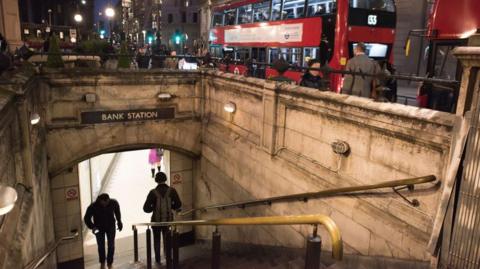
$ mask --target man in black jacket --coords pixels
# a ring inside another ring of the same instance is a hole
[[[110,199],[108,194],[105,193],[98,196],[95,202],[88,207],[84,217],[84,221],[87,227],[92,230],[96,237],[98,247],[99,261],[101,264],[101,268],[105,268],[105,258],[109,268],[111,268],[113,261],[115,246],[115,236],[116,232],[115,225],[116,221],[120,232],[123,228],[123,225],[121,221],[121,216],[119,203],[114,199]],[[106,258],[105,256],[105,236],[107,237],[108,247],[108,253]]]
[[[318,70],[312,70],[315,69],[320,69],[321,65],[319,61],[315,59],[311,59],[308,63],[309,68],[305,74],[304,74],[300,83],[301,86],[313,88],[324,91],[327,90],[325,86],[325,83],[323,79],[323,74]]]
[[[151,222],[165,222],[174,220],[172,210],[179,211],[182,204],[176,190],[166,184],[167,176],[162,172],[158,172],[155,176],[155,180],[158,184],[156,188],[150,191],[143,207],[144,212],[148,213],[152,213]],[[169,227],[153,227],[155,260],[160,265],[160,237],[162,234],[164,246],[164,252],[167,264],[167,268],[171,268],[171,248]]]

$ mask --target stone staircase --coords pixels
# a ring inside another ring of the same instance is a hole
[[[226,247],[222,246],[222,254],[220,260],[220,268],[225,269],[299,269],[304,268],[304,256],[306,254],[295,249],[262,247],[252,246],[240,248],[241,247]],[[211,256],[210,247],[205,244],[198,244],[180,250],[180,259],[179,268],[184,269],[211,269]],[[141,257],[141,262],[134,264],[132,262],[116,263],[113,269],[146,269],[145,257]],[[165,262],[166,261],[162,260],[162,265],[152,264],[152,268],[157,269],[166,269]],[[321,269],[330,268],[322,265]]]

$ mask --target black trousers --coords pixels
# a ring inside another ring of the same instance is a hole
[[[106,259],[108,265],[113,263],[114,254],[115,250],[115,239],[116,231],[115,227],[113,227],[107,230],[99,230],[97,234],[96,232],[97,247],[98,245],[99,262],[104,264]],[[107,258],[105,255],[105,235],[107,239],[108,251]]]
[[[170,227],[152,227],[153,231],[153,239],[155,258],[156,263],[160,263],[160,247],[161,235],[163,238],[163,243],[164,253],[167,263],[167,265],[170,265],[172,260],[172,256],[171,235],[169,228]]]

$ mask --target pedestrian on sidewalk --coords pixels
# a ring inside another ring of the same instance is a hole
[[[360,75],[345,75],[344,82],[342,90],[342,94],[353,95],[368,98],[376,99],[376,94],[375,90],[377,82],[371,75],[376,75],[379,69],[378,64],[374,61],[368,57],[366,53],[367,49],[365,44],[360,42],[354,48],[354,57],[349,60],[346,66],[347,71],[364,73],[368,75],[364,76]]]
[[[155,176],[155,168],[159,169],[158,170],[157,172],[161,172],[161,163],[163,156],[163,149],[159,149],[153,148],[155,149],[150,149],[149,154],[149,164],[151,165],[151,169],[152,177],[153,179]]]
[[[162,172],[158,172],[155,176],[155,180],[158,184],[156,188],[150,191],[143,207],[144,213],[152,213],[151,222],[164,222],[173,221],[173,214],[172,210],[180,211],[182,203],[176,191],[173,187],[170,187],[166,184],[167,178],[166,174]],[[160,227],[153,227],[155,261],[160,265],[160,247],[161,235],[163,238],[163,244],[165,259],[166,257],[167,268],[171,268],[172,264],[171,251],[171,237],[169,227],[165,226]]]
[[[114,258],[116,229],[115,225],[117,222],[118,230],[120,231],[124,228],[121,219],[121,215],[119,203],[114,199],[110,199],[109,194],[103,193],[97,197],[96,201],[89,206],[84,217],[84,221],[87,227],[92,230],[96,237],[98,249],[99,261],[101,265],[101,269],[105,269],[105,261],[107,262],[108,268],[112,268]],[[108,255],[105,256],[105,235],[107,239],[108,249]]]

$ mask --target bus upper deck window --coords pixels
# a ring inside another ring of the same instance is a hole
[[[271,16],[271,20],[280,20],[281,18],[281,4],[282,0],[272,0],[272,7]]]
[[[305,0],[284,0],[283,10],[282,15],[282,19],[287,19],[300,18],[304,17],[304,12]]]
[[[252,5],[244,5],[246,6],[239,7],[238,10],[238,24],[252,23]]]
[[[223,13],[221,12],[215,12],[213,16],[212,25],[213,27],[218,26],[222,26],[223,24]]]
[[[224,23],[226,25],[235,25],[236,23],[236,9],[229,9],[231,10],[227,10],[223,13],[225,14]]]
[[[327,14],[331,14],[336,12],[336,0],[310,0],[308,1],[307,10],[307,16],[311,17],[312,16],[318,16]]]
[[[268,21],[270,16],[269,15],[270,5],[270,1],[266,1],[262,2],[253,4],[253,21],[256,22],[261,22]]]
[[[391,12],[395,12],[395,7],[394,0],[350,0],[350,6],[353,8],[359,8],[364,9],[375,10]]]

